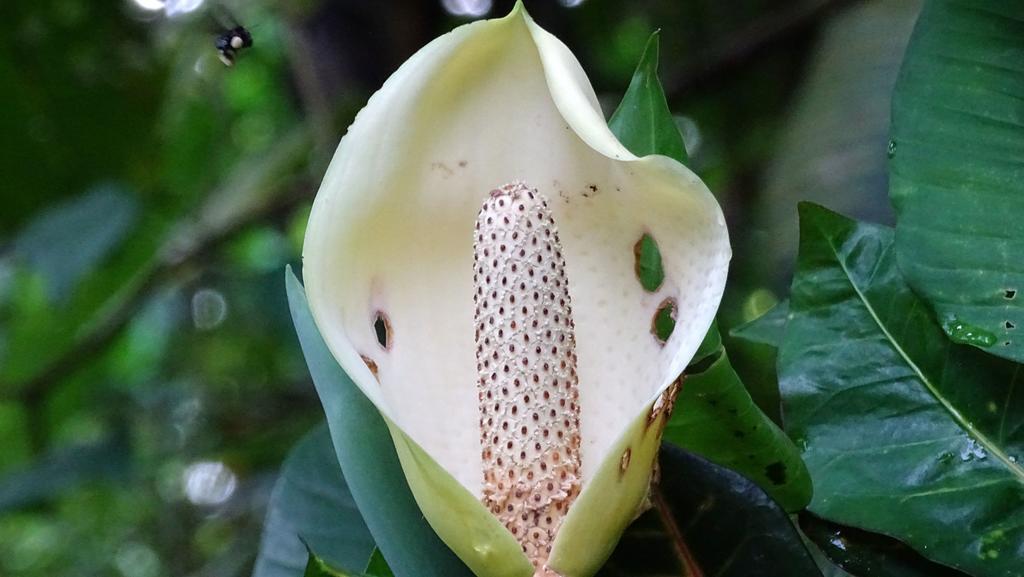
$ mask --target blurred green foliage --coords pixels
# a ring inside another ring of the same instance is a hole
[[[429,40],[466,20],[446,13],[441,3],[417,0],[272,2],[268,0],[203,2],[196,11],[171,17],[130,0],[8,0],[0,14],[0,175],[0,576],[247,576],[251,570],[271,488],[289,448],[323,417],[291,326],[281,273],[286,264],[299,265],[305,218],[326,162],[356,110],[398,64]],[[763,194],[762,178],[786,152],[780,136],[792,108],[799,110],[805,71],[816,53],[817,33],[856,19],[847,2],[673,0],[554,2],[526,2],[537,20],[567,41],[590,74],[603,104],[620,100],[652,30],[661,28],[661,70],[669,103],[683,134],[692,165],[720,197],[733,231],[747,231],[778,201]],[[758,248],[739,244],[722,316],[723,329],[754,318],[775,303],[774,280],[755,266]],[[729,356],[767,415],[779,415],[771,359],[738,345]],[[255,42],[230,69],[219,63],[212,41],[227,11],[253,31]],[[861,99],[886,98],[890,85],[857,85]],[[870,29],[845,23],[849,37],[871,35]],[[496,1],[489,14],[502,14],[512,4]]]

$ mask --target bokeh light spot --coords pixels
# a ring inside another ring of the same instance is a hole
[[[157,11],[162,10],[165,6],[165,2],[162,0],[132,0],[136,5],[144,10],[151,11]]]
[[[446,11],[455,16],[472,17],[478,17],[487,14],[492,8],[493,3],[492,0],[442,0],[442,5]]]
[[[205,288],[199,290],[192,296],[191,309],[194,326],[200,330],[211,330],[222,324],[227,315],[227,302],[223,295],[214,289]]]
[[[193,504],[209,506],[222,504],[228,500],[237,488],[237,478],[233,471],[222,462],[212,461],[204,461],[191,464],[183,472],[183,485],[186,498]]]

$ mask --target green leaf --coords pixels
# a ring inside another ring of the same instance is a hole
[[[652,494],[654,508],[629,527],[599,577],[651,577],[669,575],[701,575],[723,577],[820,577],[820,573],[796,530],[783,510],[752,482],[740,475],[666,443],[659,457],[660,479]]]
[[[43,374],[92,328],[104,324],[108,313],[123,299],[125,288],[136,283],[141,271],[149,268],[160,227],[149,219],[140,221],[135,197],[117,184],[100,185],[41,213],[24,227],[13,241],[9,258],[3,265],[6,286],[0,298],[2,329],[0,348],[0,394],[11,396],[22,390],[26,383]]]
[[[378,549],[374,549],[369,561],[368,567],[364,573],[354,573],[337,569],[315,554],[312,549],[307,547],[308,551],[308,560],[302,577],[395,577]]]
[[[297,577],[307,562],[314,563],[307,549],[315,551],[330,565],[340,567],[361,567],[374,548],[374,541],[362,518],[342,475],[327,427],[322,424],[309,433],[293,448],[284,464],[270,500],[253,577]]]
[[[1024,116],[1021,112],[1021,99],[1024,95],[1024,3],[999,0],[936,0],[927,4],[917,23],[894,95],[891,138],[889,146],[891,178],[890,195],[898,214],[896,237],[897,258],[908,284],[934,308],[946,333],[955,341],[982,348],[991,354],[1024,362],[1024,288],[1024,178],[1020,167],[1024,152]]]
[[[682,137],[669,109],[663,89],[658,79],[659,33],[655,32],[651,35],[629,86],[620,104],[609,121],[609,127],[624,146],[637,156],[660,154],[684,163],[688,160]]]
[[[855,575],[886,577],[967,577],[964,573],[929,561],[899,541],[886,536],[836,524],[806,513],[800,515],[800,526],[804,534],[839,567]]]
[[[96,443],[82,444],[54,449],[24,467],[7,473],[0,478],[0,514],[44,503],[89,483],[117,481],[125,481],[129,478],[131,469],[131,448],[124,433],[116,433]]]
[[[18,235],[14,242],[13,252],[15,259],[25,262],[32,272],[42,277],[50,301],[63,301],[71,294],[78,282],[91,272],[125,237],[137,221],[138,204],[134,197],[117,185],[107,184],[98,186],[82,194],[38,214]]]
[[[1024,560],[1024,467],[1024,389],[1019,384],[1020,366],[950,342],[921,299],[908,287],[896,265],[893,232],[885,227],[857,223],[815,205],[801,204],[801,249],[790,300],[790,318],[779,357],[779,374],[785,402],[788,430],[800,446],[816,487],[810,510],[831,521],[897,537],[929,558],[981,577],[1017,577]]]
[[[363,576],[335,569],[322,559],[315,554],[310,550],[308,554],[308,560],[302,575],[304,577],[363,577]]]
[[[731,336],[742,339],[749,342],[766,345],[776,348],[780,346],[783,339],[789,312],[789,301],[782,301],[760,317],[742,325],[734,328],[730,332]]]
[[[721,465],[739,472],[755,482],[788,511],[799,511],[811,501],[811,479],[796,447],[779,427],[760,411],[740,381],[723,350],[717,359],[705,372],[686,376],[682,383],[675,410],[664,431],[664,439]]]
[[[471,573],[453,553],[443,544],[424,519],[410,491],[393,446],[390,434],[380,414],[342,370],[328,349],[317,329],[307,304],[303,288],[289,268],[286,274],[286,286],[293,319],[306,360],[325,411],[335,450],[350,490],[376,543],[397,575],[404,577],[472,577]]]
[[[394,577],[394,573],[391,571],[390,567],[385,559],[379,549],[374,549],[366,568],[365,572],[368,577]]]

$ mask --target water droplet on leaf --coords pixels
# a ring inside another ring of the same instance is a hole
[[[984,348],[990,347],[995,344],[997,339],[993,333],[954,318],[946,323],[944,327],[947,334],[954,342],[971,345]]]
[[[979,557],[986,559],[995,559],[999,557],[999,551],[1005,543],[1006,539],[1006,535],[1004,529],[996,529],[982,536]]]
[[[960,457],[961,461],[968,462],[976,459],[983,460],[987,458],[987,451],[971,437],[960,452]]]

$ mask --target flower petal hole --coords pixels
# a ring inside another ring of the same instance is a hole
[[[390,320],[384,311],[377,311],[374,317],[373,328],[378,343],[383,349],[388,350],[391,348],[392,340],[392,329]]]
[[[651,331],[660,344],[664,346],[673,333],[676,325],[677,309],[675,300],[671,298],[665,298],[658,307],[652,321]]]
[[[574,324],[562,249],[555,223],[546,199],[536,190],[517,182],[492,191],[480,210],[476,224],[474,248],[475,332],[483,477],[483,503],[513,534],[540,575],[547,575],[545,565],[561,522],[580,490],[580,418]]]
[[[656,292],[662,286],[665,276],[660,250],[654,238],[650,234],[644,233],[634,246],[635,272],[639,282],[647,292]]]

